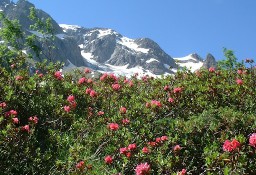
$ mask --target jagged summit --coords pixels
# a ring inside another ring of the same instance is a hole
[[[124,68],[124,67],[128,70],[136,69],[143,73],[149,73],[153,75],[170,74],[174,73],[173,70],[169,69],[170,67],[177,68],[177,66],[172,57],[171,57],[162,50],[159,45],[152,40],[148,38],[131,39],[122,35],[114,30],[105,28],[93,28],[89,29],[78,26],[61,24],[61,26],[66,35],[76,39],[78,44],[81,49],[81,53],[85,60],[97,66],[98,66],[98,71],[111,71],[113,67],[119,66]]]
[[[98,72],[111,72],[122,75],[128,76],[135,73],[148,74],[154,76],[166,75],[175,73],[178,68],[184,67],[191,68],[192,72],[203,66],[207,67],[210,65],[214,64],[215,59],[209,56],[207,56],[205,63],[203,60],[198,54],[194,53],[182,58],[173,58],[161,49],[161,47],[154,41],[148,38],[142,38],[132,39],[125,36],[112,29],[104,28],[87,28],[76,25],[58,24],[51,16],[42,10],[36,8],[36,15],[42,20],[51,19],[56,39],[53,41],[56,48],[51,55],[56,62],[57,60],[65,62],[65,69],[72,69],[78,67],[88,67]],[[40,40],[43,36],[41,33],[31,30],[30,25],[34,23],[28,17],[30,12],[30,8],[35,6],[27,0],[19,0],[16,4],[8,0],[0,0],[0,9],[9,19],[18,19],[24,31],[27,35],[34,34],[37,36],[39,45],[43,51],[47,50],[46,46],[42,44]],[[24,50],[29,53],[30,51],[24,46]]]

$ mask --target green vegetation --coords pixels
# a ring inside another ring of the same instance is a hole
[[[26,60],[28,59],[15,44],[21,37],[17,22],[9,21],[0,32],[1,38],[5,41],[0,47],[0,167],[2,175],[23,174],[43,174],[56,175],[68,174],[72,175],[87,174],[135,174],[139,175],[154,174],[227,174],[256,174],[256,71],[251,59],[245,60],[251,67],[238,64],[232,51],[225,50],[226,59],[217,69],[211,68],[207,70],[203,69],[193,73],[186,70],[162,79],[156,79],[146,76],[139,79],[135,75],[129,79],[124,77],[117,77],[112,74],[104,74],[98,79],[86,78],[90,71],[77,71],[63,75],[59,70],[62,64],[45,61],[36,63],[36,74],[30,75]],[[33,50],[33,41],[26,45]],[[7,19],[2,16],[2,22]],[[7,48],[12,45],[12,49]]]

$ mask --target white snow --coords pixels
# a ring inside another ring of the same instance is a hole
[[[76,30],[80,28],[81,28],[81,26],[75,25],[61,24],[58,25],[64,30],[62,31],[66,32],[66,30]]]
[[[192,54],[189,55],[184,57],[176,58],[173,59],[177,61],[176,62],[180,67],[184,67],[185,69],[185,67],[193,72],[199,69],[203,66],[203,62],[196,59],[192,57]],[[179,62],[180,61],[182,62]]]
[[[82,49],[84,48],[84,44],[79,44],[81,45],[77,45]]]
[[[138,47],[140,46],[133,41],[135,40],[126,37],[122,37],[121,40],[119,40],[116,42],[127,47],[133,50],[144,53],[148,53],[149,49],[142,48]]]
[[[108,29],[104,30],[100,29],[98,29],[99,32],[98,37],[103,37],[107,35],[109,35],[116,32],[112,31],[114,30]]]
[[[93,59],[93,55],[94,54],[82,51],[81,50],[81,55],[90,63],[96,66],[97,66],[103,70],[97,70],[101,73],[113,73],[118,76],[124,76],[128,77],[128,78],[132,76],[136,73],[138,73],[138,77],[140,78],[146,75],[148,75],[152,77],[160,77],[163,75],[156,75],[149,71],[150,70],[145,70],[143,67],[139,66],[138,66],[131,68],[128,69],[129,64],[127,64],[123,66],[116,66],[109,64],[101,64],[94,60]],[[166,76],[171,74],[166,73],[162,76]]]
[[[147,63],[156,62],[160,62],[158,60],[154,58],[150,58],[150,59],[145,62]]]

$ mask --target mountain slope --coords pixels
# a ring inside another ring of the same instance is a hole
[[[132,39],[125,37],[115,31],[111,29],[99,28],[87,29],[82,27],[62,24],[59,26],[61,26],[66,35],[76,39],[78,44],[81,49],[81,53],[84,58],[89,62],[93,64],[98,66],[98,71],[108,71],[107,68],[111,70],[111,66],[121,66],[127,69],[141,69],[141,72],[145,72],[151,73],[157,75],[165,74],[170,74],[175,73],[168,67],[178,68],[174,60],[160,48],[158,44],[148,38]]]
[[[56,48],[49,53],[49,45],[43,42],[46,36],[39,32],[31,30],[30,27],[33,23],[29,18],[30,8],[35,6],[31,3],[25,0],[19,0],[16,4],[7,0],[2,0],[0,3],[0,9],[9,19],[18,19],[26,36],[33,34],[37,36],[37,46],[41,48],[44,54],[40,57],[56,61],[60,61],[65,63],[64,69],[69,70],[78,67],[88,67],[98,72],[112,72],[121,75],[129,76],[135,73],[143,74],[147,74],[154,76],[166,75],[175,73],[179,68],[186,67],[194,71],[203,66],[207,68],[212,65],[216,65],[216,61],[212,55],[207,56],[207,62],[203,62],[202,58],[196,54],[192,54],[182,58],[175,58],[175,60],[161,49],[161,47],[154,41],[148,38],[130,39],[111,29],[103,28],[86,28],[75,25],[58,24],[51,16],[42,10],[36,9],[36,14],[44,23],[47,18],[50,18],[52,22],[53,32],[56,38],[52,41],[52,45]],[[24,50],[28,53],[32,51],[24,46]],[[34,55],[34,59],[37,61],[41,60]]]

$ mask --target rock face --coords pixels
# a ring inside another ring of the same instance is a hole
[[[69,59],[69,61],[76,66],[87,66],[90,64],[81,56],[80,49],[77,44],[77,41],[71,37],[65,36],[61,28],[53,18],[42,10],[36,9],[36,14],[43,22],[48,18],[50,18],[52,22],[53,32],[56,36],[52,44],[57,49],[48,50],[48,45],[45,43],[43,43],[43,36],[40,32],[32,31],[29,26],[35,23],[29,19],[30,9],[31,7],[35,7],[33,4],[25,0],[19,0],[16,4],[7,0],[0,0],[0,8],[5,15],[10,19],[18,19],[23,31],[27,35],[35,34],[38,37],[37,44],[46,54],[42,55],[42,59],[50,59],[53,61],[61,61],[67,63]],[[22,48],[30,53],[30,51],[27,47]],[[40,59],[34,55],[34,56],[35,61]]]
[[[65,63],[65,68],[69,69],[82,66],[87,67],[99,72],[111,72],[124,75],[131,75],[135,73],[143,73],[151,75],[173,74],[180,68],[184,67],[191,68],[192,71],[196,70],[203,66],[207,68],[211,66],[216,66],[216,62],[213,56],[209,54],[204,62],[198,54],[191,54],[188,56],[174,59],[162,50],[158,44],[152,40],[148,38],[131,39],[126,37],[111,29],[103,28],[88,28],[72,25],[59,24],[46,13],[42,10],[36,9],[36,15],[44,22],[48,17],[52,21],[54,40],[50,43],[56,48],[49,51],[49,45],[45,41],[46,36],[36,31],[31,30],[30,27],[34,22],[29,19],[30,8],[35,6],[26,0],[19,0],[16,4],[9,0],[0,0],[0,9],[9,19],[18,19],[22,27],[22,29],[26,35],[36,35],[37,39],[37,44],[45,54],[40,56],[44,58],[54,61],[58,60]],[[29,49],[24,46],[24,50],[29,53],[31,53]],[[34,56],[34,60],[40,60],[35,55]]]
[[[208,68],[212,67],[216,68],[217,67],[217,63],[214,57],[212,56],[214,55],[208,54],[207,55],[207,56],[203,64],[203,67],[207,69],[210,69]]]
[[[87,29],[82,27],[69,25],[60,25],[67,36],[77,39],[76,40],[81,49],[81,53],[88,62],[93,62],[103,69],[104,65],[121,66],[126,66],[126,69],[130,69],[138,67],[145,70],[158,75],[166,73],[170,74],[174,72],[168,67],[177,68],[175,61],[159,47],[159,45],[150,39],[146,38],[132,39],[125,37],[113,30],[104,28],[99,28]]]

